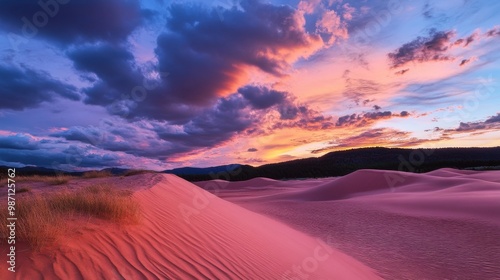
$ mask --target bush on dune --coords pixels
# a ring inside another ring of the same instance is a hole
[[[131,176],[142,174],[151,173],[155,173],[154,171],[146,170],[127,170],[122,176],[126,177]]]
[[[37,175],[34,175],[30,176],[16,176],[15,181],[18,182],[25,182],[29,181],[30,182],[43,182],[47,183],[51,185],[60,185],[68,183],[72,178],[75,178],[73,176],[65,175],[47,176]]]
[[[117,190],[111,187],[98,185],[84,188],[76,192],[65,191],[54,195],[49,198],[50,205],[55,211],[63,213],[73,211],[82,214],[118,222],[136,222],[138,219],[139,208],[131,196],[131,192]]]
[[[138,204],[131,195],[131,192],[120,190],[107,186],[91,186],[75,191],[66,190],[58,193],[46,195],[34,195],[26,196],[23,200],[16,203],[17,229],[17,233],[16,240],[26,242],[33,248],[37,250],[56,241],[68,230],[67,225],[67,221],[75,214],[107,220],[121,224],[133,224],[138,222],[140,217],[140,208]],[[0,227],[0,244],[6,242],[9,232],[8,227]],[[0,219],[6,221],[7,215],[6,211],[0,211]],[[0,209],[7,209],[4,203]]]
[[[88,171],[83,174],[83,178],[102,178],[115,176],[109,171]]]

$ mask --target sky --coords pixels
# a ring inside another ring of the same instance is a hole
[[[67,170],[86,170],[113,167],[162,170],[187,166],[203,167],[236,163],[258,165],[321,155],[338,150],[372,146],[418,148],[500,146],[500,2],[483,0],[425,1],[393,0],[323,0],[297,1],[217,0],[211,1],[151,0],[147,1],[121,0],[5,0],[0,2],[0,165],[19,167],[30,165]]]

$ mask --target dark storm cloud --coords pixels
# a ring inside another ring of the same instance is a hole
[[[173,124],[184,125],[213,105],[220,96],[228,96],[239,86],[246,71],[251,68],[260,70],[276,76],[282,76],[294,60],[304,54],[321,48],[322,42],[319,36],[306,33],[301,26],[295,10],[288,6],[277,6],[249,0],[241,2],[241,9],[212,9],[200,5],[172,4],[169,9],[169,15],[166,23],[168,30],[158,37],[155,51],[158,59],[158,66],[151,72],[167,74],[155,80],[155,87],[146,89],[144,101],[132,102],[129,98],[135,87],[144,85],[144,77],[148,76],[144,69],[138,67],[134,57],[124,44],[112,44],[106,43],[86,44],[71,48],[67,53],[77,70],[84,72],[83,76],[88,77],[88,73],[94,73],[96,81],[90,87],[83,89],[86,103],[106,107],[110,113],[134,120],[147,118],[151,120],[168,121]],[[265,109],[281,102],[286,98],[281,92],[270,90],[266,92],[261,88],[249,86],[241,90],[254,109]]]
[[[70,146],[62,151],[58,151],[49,149],[25,150],[3,149],[0,148],[0,157],[4,162],[19,163],[26,165],[33,165],[41,167],[53,168],[72,169],[76,167],[91,168],[114,167],[121,165],[119,156],[111,153],[100,154],[94,153],[90,150],[85,148],[74,146]]]
[[[306,52],[321,47],[322,42],[319,36],[306,33],[300,25],[295,10],[288,6],[276,6],[258,1],[248,0],[240,2],[241,9],[222,9],[217,12],[200,6],[173,4],[170,8],[170,16],[167,21],[168,31],[158,37],[156,52],[159,62],[160,71],[171,73],[167,82],[167,92],[181,102],[187,104],[206,105],[225,92],[234,88],[245,68],[252,67],[276,76],[282,76],[291,64],[291,59],[300,56],[298,52]]]
[[[94,73],[99,79],[94,85],[84,90],[86,97],[84,101],[89,104],[98,105],[109,105],[116,101],[120,100],[123,94],[129,94],[134,87],[142,84],[142,74],[135,65],[135,60],[133,54],[121,46],[105,44],[98,44],[96,45],[86,45],[73,49],[68,52],[68,57],[73,61],[75,69],[88,73]]]
[[[132,0],[128,1],[114,0],[49,0],[45,1],[21,0],[2,0],[0,4],[0,23],[7,30],[27,39],[40,35],[62,45],[77,43],[102,41],[117,42],[125,40],[132,31],[142,23],[143,19],[152,13],[141,10],[139,1]]]
[[[77,92],[76,88],[61,82],[51,77],[48,73],[36,71],[25,67],[19,68],[0,64],[0,109],[5,109],[22,110],[26,108],[31,108],[36,107],[43,102],[49,102],[61,97],[73,100],[79,100],[80,96]]]
[[[83,143],[95,145],[98,142],[102,141],[102,137],[103,137],[102,133],[99,129],[92,127],[85,128],[81,127],[71,127],[70,129],[63,131],[51,134],[50,136],[63,138],[67,140],[78,141]]]
[[[17,134],[15,135],[5,136],[1,136],[0,139],[0,149],[26,150],[35,150],[39,148],[39,144],[30,137],[24,134]]]
[[[169,122],[147,121],[139,121],[128,123],[124,120],[116,119],[112,121],[105,121],[98,127],[72,127],[67,130],[51,134],[52,137],[64,138],[65,140],[88,144],[107,151],[118,151],[133,155],[163,160],[172,156],[202,148],[209,148],[214,147],[253,126],[262,116],[257,110],[250,114],[252,108],[249,102],[239,92],[228,97],[219,99],[214,106],[205,110],[182,125],[176,125]]]
[[[293,127],[298,127],[306,129],[326,129],[334,126],[331,117],[326,117],[304,105],[295,102],[295,97],[289,93],[277,91],[262,86],[243,87],[230,96],[219,98],[216,104],[198,113],[187,122],[180,124],[175,124],[171,122],[144,120],[131,122],[118,118],[112,121],[103,121],[99,127],[71,127],[66,130],[51,134],[50,136],[64,139],[73,143],[89,144],[103,150],[116,152],[118,151],[133,155],[163,160],[173,156],[199,149],[212,148],[217,147],[239,135],[250,135],[262,132],[261,125],[267,124],[271,130]],[[271,98],[272,104],[259,99],[268,95],[280,98]],[[271,118],[271,122],[267,122],[271,115],[280,117]]]
[[[388,54],[391,63],[391,67],[394,68],[399,67],[411,62],[418,62],[420,63],[430,61],[452,60],[450,59],[454,59],[445,53],[449,48],[453,37],[455,36],[455,32],[451,31],[439,31],[431,30],[428,37],[419,37],[412,41],[405,44],[393,52]]]
[[[239,95],[232,95],[226,98],[220,98],[215,106],[199,115],[195,117],[183,126],[181,130],[177,130],[169,125],[156,128],[156,130],[161,139],[175,144],[179,150],[189,150],[195,148],[207,148],[216,146],[251,127],[256,122],[258,117],[248,113],[248,103]]]
[[[119,166],[121,157],[117,154],[95,149],[89,145],[81,144],[72,144],[52,138],[46,137],[40,138],[27,134],[16,134],[14,135],[0,135],[0,158],[2,162],[15,164],[32,165],[51,168],[73,169],[77,167],[95,168]]]
[[[74,48],[67,52],[69,58],[73,61],[74,67],[85,75],[91,74],[95,75],[96,81],[89,87],[82,89],[85,96],[84,103],[103,106],[112,114],[129,119],[145,118],[155,120],[168,120],[174,122],[184,123],[199,112],[199,108],[178,103],[168,93],[161,79],[167,77],[168,73],[159,73],[160,77],[152,80],[145,78],[147,72],[155,69],[140,68],[137,64],[134,56],[125,46],[101,43],[90,45],[85,45]]]
[[[50,137],[55,137],[62,138],[76,144],[89,144],[104,151],[121,152],[131,155],[156,159],[177,153],[176,147],[170,143],[160,139],[153,129],[153,125],[145,121],[140,121],[131,123],[117,118],[110,120],[105,120],[98,126],[89,126],[85,127],[75,126],[63,131],[51,134]]]
[[[253,108],[258,109],[266,109],[279,103],[283,102],[286,98],[286,93],[274,90],[271,90],[266,87],[248,86],[239,89],[238,91],[243,97],[249,101]]]

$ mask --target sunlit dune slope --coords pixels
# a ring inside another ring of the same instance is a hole
[[[15,275],[3,269],[0,273],[0,279],[267,279],[297,279],[301,274],[311,279],[380,279],[373,271],[354,259],[331,248],[327,244],[267,217],[252,212],[234,204],[221,199],[196,186],[173,175],[149,175],[161,177],[154,185],[149,188],[137,191],[134,195],[142,207],[143,214],[141,223],[136,226],[118,226],[110,224],[87,225],[85,229],[65,238],[57,248],[49,252],[44,251],[29,256],[29,252],[18,252],[18,266]],[[143,182],[137,181],[138,186]]]
[[[500,269],[500,171],[466,171],[450,169],[441,169],[432,172],[421,174],[379,170],[361,170],[342,177],[301,180],[266,182],[266,190],[254,189],[251,181],[219,184],[218,196],[256,212],[275,218],[300,231],[319,238],[330,240],[330,244],[374,269],[386,280],[440,279],[468,280],[473,279],[499,279]],[[205,188],[208,181],[196,183]]]

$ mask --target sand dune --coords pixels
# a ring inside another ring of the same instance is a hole
[[[500,171],[481,172],[441,169],[430,173],[418,174],[376,170],[360,170],[344,177],[316,180],[276,182],[277,189],[271,189],[267,193],[246,191],[244,182],[228,183],[218,195],[254,211],[273,217],[309,235],[331,240],[329,243],[373,268],[385,279],[500,279],[500,209]],[[231,184],[244,191],[234,192]],[[207,182],[200,182],[203,187]]]
[[[140,175],[144,176],[157,176],[156,180],[145,180],[156,183],[148,188],[137,191],[134,195],[143,208],[143,219],[138,226],[117,226],[110,223],[101,222],[86,225],[84,229],[66,237],[58,247],[50,251],[32,254],[28,251],[18,253],[18,272],[14,274],[2,269],[0,279],[267,279],[380,279],[372,270],[353,258],[333,249],[326,243],[265,216],[250,211],[215,196],[173,175]],[[135,184],[146,182],[138,180]]]
[[[93,183],[115,184],[134,191],[134,196],[142,206],[142,220],[139,225],[119,225],[95,219],[86,222],[77,218],[68,222],[68,226],[78,228],[57,246],[34,254],[25,246],[18,247],[18,272],[13,274],[4,269],[0,273],[0,279],[275,279],[454,279],[500,279],[500,240],[500,172],[483,172],[443,169],[424,174],[415,174],[375,170],[360,170],[344,177],[286,181],[258,178],[243,182],[230,182],[218,180],[197,183],[198,187],[173,175],[160,175],[148,174],[124,178],[77,179],[66,186],[72,190]],[[38,192],[44,191],[41,186],[32,191]]]

